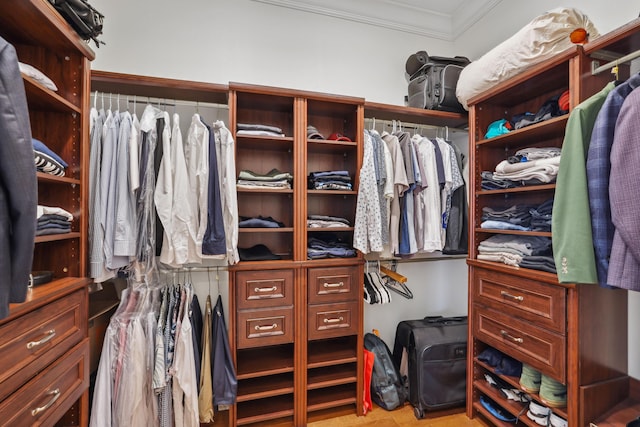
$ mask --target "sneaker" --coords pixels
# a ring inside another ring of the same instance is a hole
[[[530,366],[523,363],[522,366],[522,371],[519,382],[522,389],[528,393],[537,393],[540,391],[541,383],[541,373]]]
[[[567,427],[568,425],[566,420],[557,415],[553,413],[550,414],[549,422],[549,426],[554,427]]]
[[[562,407],[566,406],[567,400],[567,395],[566,386],[550,377],[542,375],[539,395],[542,402],[548,406],[553,407]]]
[[[539,425],[544,426],[549,426],[549,417],[551,413],[550,409],[544,406],[540,405],[535,402],[531,401],[529,404],[529,408],[527,412],[527,417],[534,422]]]

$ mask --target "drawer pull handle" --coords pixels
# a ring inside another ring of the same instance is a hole
[[[329,283],[325,282],[323,285],[324,288],[337,288],[344,287],[344,282],[340,281],[342,282],[334,283]]]
[[[254,292],[259,293],[273,292],[277,290],[277,287],[275,286],[271,286],[273,287],[264,287],[262,288],[258,287],[254,288]]]
[[[324,323],[327,324],[329,324],[341,322],[345,319],[342,316],[338,318],[331,318],[333,319],[326,318],[324,319]]]
[[[39,407],[36,408],[31,411],[31,415],[34,417],[50,408],[53,404],[57,401],[61,394],[59,389],[55,389],[51,391],[46,394],[52,396],[50,400],[43,406]]]
[[[28,343],[27,344],[27,349],[31,349],[38,346],[42,345],[51,340],[56,334],[56,333],[55,329],[51,329],[45,333],[46,335],[45,337],[38,341],[32,341]]]
[[[502,330],[500,331],[503,337],[508,339],[514,342],[519,343],[523,343],[523,339],[518,337],[514,337],[504,330]]]
[[[277,328],[277,324],[273,323],[275,324],[263,326],[257,325],[255,326],[255,330],[258,331],[265,331],[272,330]]]
[[[510,298],[517,301],[523,301],[524,299],[524,297],[523,296],[519,296],[513,295],[505,291],[501,291],[501,295],[505,297]]]

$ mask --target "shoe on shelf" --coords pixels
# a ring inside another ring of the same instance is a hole
[[[541,378],[542,374],[527,364],[523,363],[522,366],[522,371],[519,382],[523,390],[528,393],[537,393],[540,391],[541,383]]]
[[[566,386],[550,377],[543,374],[541,378],[541,383],[539,392],[540,400],[546,405],[550,407],[562,407],[566,406],[567,400],[567,393]]]
[[[551,413],[549,419],[549,423],[548,425],[552,427],[567,427],[568,425],[567,421],[563,418],[553,413]]]
[[[529,408],[526,415],[529,419],[533,421],[537,424],[543,426],[549,426],[549,418],[551,414],[551,410],[550,409],[535,402],[531,401],[529,404]]]

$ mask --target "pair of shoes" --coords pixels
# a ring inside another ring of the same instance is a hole
[[[522,372],[520,378],[520,385],[525,392],[530,393],[535,393],[539,394],[541,401],[549,407],[561,407],[566,406],[567,396],[566,386],[559,382],[535,369],[529,365],[523,363]]]
[[[541,383],[541,378],[542,374],[529,365],[524,363],[522,365],[522,370],[519,382],[523,390],[528,393],[537,393],[540,391]]]
[[[553,413],[550,408],[541,405],[533,401],[529,402],[529,408],[527,412],[526,416],[537,424],[542,426],[561,427],[567,427],[567,421],[559,416]]]
[[[567,391],[565,385],[543,374],[541,378],[541,384],[539,394],[541,401],[549,407],[564,407],[567,403]]]
[[[540,405],[533,401],[529,402],[529,408],[526,415],[529,419],[533,421],[537,424],[543,426],[549,426],[549,418],[551,414],[551,410],[544,406]]]

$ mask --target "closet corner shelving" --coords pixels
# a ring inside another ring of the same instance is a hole
[[[88,176],[88,95],[90,63],[95,54],[46,0],[28,0],[17,2],[1,0],[0,35],[15,47],[19,61],[34,66],[54,82],[59,90],[53,92],[29,77],[23,76],[32,136],[42,141],[69,165],[63,178],[37,172],[38,204],[63,208],[73,214],[72,232],[36,237],[32,271],[45,270],[54,272],[52,281],[29,290],[25,303],[11,304],[9,316],[0,321],[0,345],[6,360],[6,369],[0,377],[0,416],[6,425],[73,423],[88,424],[89,348],[87,317],[87,300],[89,280],[87,276],[88,220],[87,214]]]
[[[261,243],[282,259],[265,261],[242,261],[230,268],[230,340],[238,372],[238,400],[230,412],[230,425],[272,424],[303,425],[327,412],[346,409],[362,415],[362,297],[363,260],[360,253],[348,258],[307,259],[307,246],[310,240],[330,232],[340,241],[352,245],[357,197],[357,177],[362,159],[363,99],[240,83],[229,83],[230,124],[236,143],[236,171],[248,170],[262,175],[274,169],[293,174],[292,188],[285,190],[237,190],[239,216],[254,217],[271,217],[285,224],[279,229],[240,229],[238,248],[248,248]],[[347,170],[353,186],[351,190],[317,190],[308,188],[307,179],[310,172]],[[345,218],[351,225],[340,230],[307,228],[307,215],[323,215]],[[261,137],[236,135],[237,123],[275,126],[282,129],[284,136]],[[327,139],[307,139],[307,125],[313,125]],[[346,136],[350,141],[329,140],[333,132]]]
[[[469,283],[469,352],[467,376],[467,415],[472,418],[480,414],[494,425],[506,425],[490,414],[479,402],[481,396],[488,396],[514,416],[519,416],[523,407],[507,400],[485,384],[484,373],[491,372],[519,389],[518,378],[498,375],[493,368],[478,360],[478,355],[488,347],[492,347],[567,385],[567,406],[562,408],[552,408],[553,412],[567,420],[570,426],[587,426],[609,421],[607,413],[617,404],[627,408],[638,403],[630,398],[630,380],[627,374],[627,291],[611,290],[588,284],[559,284],[556,274],[478,260],[478,243],[497,233],[551,236],[551,233],[513,232],[480,228],[483,207],[504,208],[520,203],[538,204],[554,196],[555,184],[533,186],[502,190],[482,190],[480,173],[485,170],[493,170],[498,163],[521,148],[550,146],[562,147],[568,115],[552,119],[490,139],[483,139],[490,122],[526,111],[536,111],[549,97],[570,89],[570,109],[600,90],[612,79],[607,74],[591,75],[591,61],[606,53],[606,57],[620,57],[640,47],[640,22],[637,20],[584,46],[575,46],[501,83],[470,100],[469,122],[470,180],[471,199],[470,210]],[[621,64],[621,78],[629,77],[629,66]],[[520,416],[521,423],[532,427],[537,425],[526,417]],[[508,296],[525,296],[522,303],[516,304]],[[512,337],[527,337],[522,342]],[[541,402],[539,396],[533,395],[535,401]],[[538,345],[523,344],[532,341]]]

